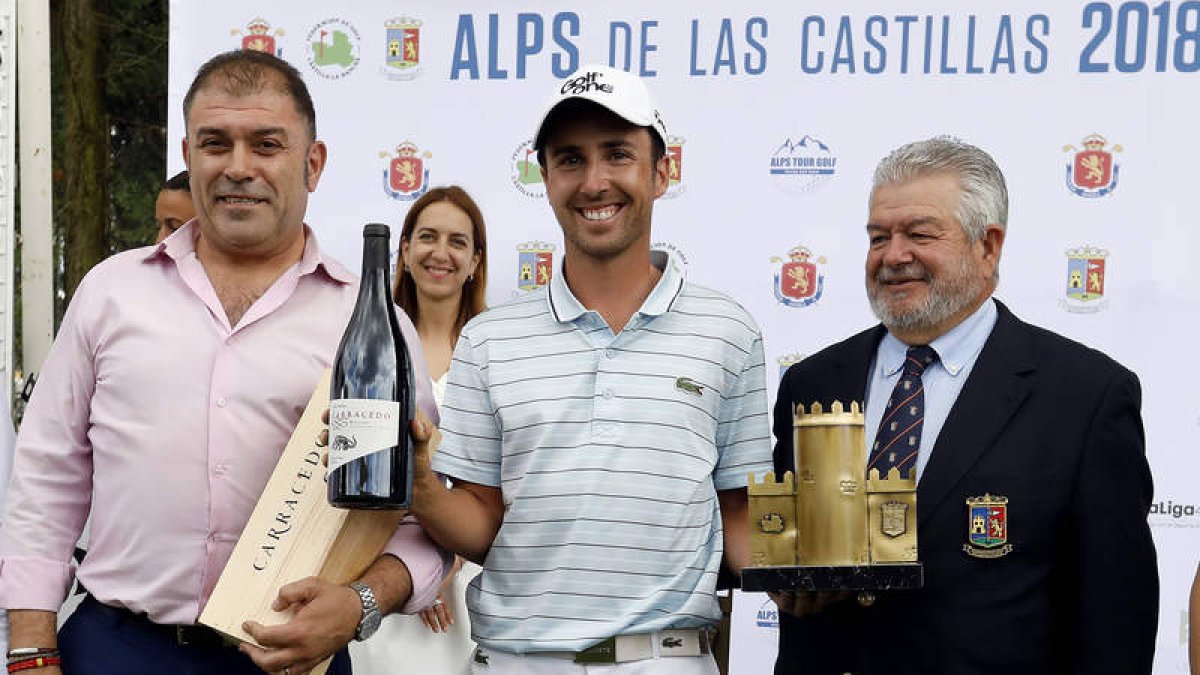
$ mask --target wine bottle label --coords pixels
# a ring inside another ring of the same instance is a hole
[[[329,450],[328,467],[331,471],[349,462],[375,452],[396,446],[399,442],[399,426],[400,404],[395,401],[367,399],[336,399],[330,401]]]

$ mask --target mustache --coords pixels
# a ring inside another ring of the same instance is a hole
[[[876,273],[874,278],[876,282],[881,283],[909,280],[919,280],[930,281],[930,277],[923,265],[917,262],[912,262],[901,266],[881,267]]]
[[[263,194],[264,190],[259,189],[246,185],[222,180],[214,185],[213,194],[217,197],[242,197],[267,200],[271,195]]]

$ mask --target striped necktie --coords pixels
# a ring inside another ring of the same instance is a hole
[[[907,349],[903,371],[887,403],[868,461],[867,470],[878,469],[881,476],[885,476],[892,467],[898,468],[902,476],[909,474],[916,462],[925,412],[922,376],[925,369],[939,358],[934,349],[925,344]]]

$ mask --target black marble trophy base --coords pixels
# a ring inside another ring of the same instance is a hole
[[[741,577],[741,590],[748,592],[780,591],[893,590],[906,590],[919,589],[923,584],[923,568],[920,562],[879,565],[847,566],[800,566],[748,567],[743,569]]]

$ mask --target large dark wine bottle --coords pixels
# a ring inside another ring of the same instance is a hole
[[[328,500],[335,507],[363,509],[403,509],[411,506],[413,453],[410,429],[415,403],[414,375],[408,349],[399,325],[391,293],[389,255],[390,232],[387,225],[372,223],[365,225],[360,288],[356,303],[334,361],[330,400]]]

